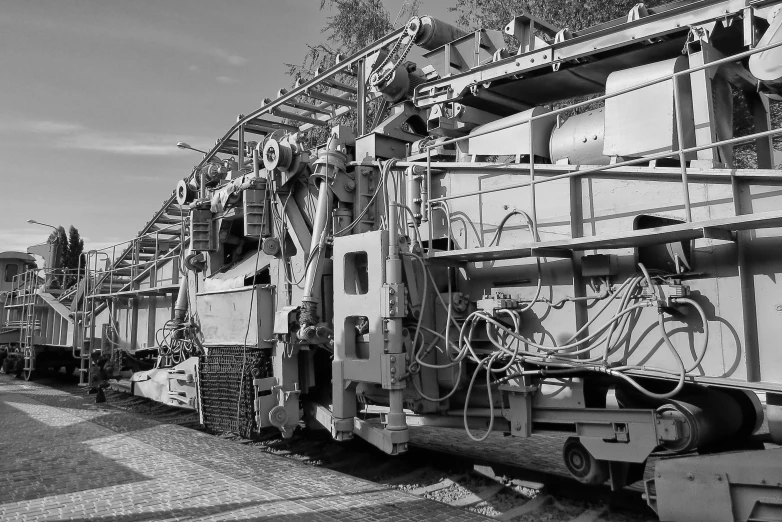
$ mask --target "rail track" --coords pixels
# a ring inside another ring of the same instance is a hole
[[[613,493],[606,487],[586,486],[568,478],[538,470],[527,469],[512,465],[489,465],[485,462],[462,455],[412,446],[406,454],[394,457],[386,455],[360,439],[342,443],[335,442],[326,430],[296,430],[291,439],[283,439],[277,430],[248,439],[232,433],[210,432],[214,436],[309,465],[323,467],[499,520],[526,522],[652,522],[658,519],[645,503],[637,488]],[[195,412],[179,409],[113,389],[107,389],[104,407],[149,416],[156,421],[204,431]],[[86,390],[77,386],[75,378],[51,373],[36,383],[76,395],[84,395]]]
[[[488,466],[484,462],[458,455],[413,446],[407,454],[395,457],[385,455],[360,439],[339,444],[324,430],[297,430],[291,439],[284,439],[275,431],[249,439],[230,433],[211,432],[215,436],[309,465],[323,467],[390,487],[499,520],[562,522],[636,522],[657,521],[656,516],[645,504],[639,491],[630,489],[614,494],[606,487],[586,486],[567,478],[544,472],[511,466]],[[202,430],[196,413],[166,406],[146,399],[111,389],[106,392],[107,407],[150,416],[157,421]],[[49,379],[47,385],[82,394],[84,390],[68,384],[61,378]]]

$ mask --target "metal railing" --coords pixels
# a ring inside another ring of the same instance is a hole
[[[682,76],[741,60],[755,54],[782,46],[782,42],[777,42],[662,76],[656,79],[570,105],[528,118],[528,119],[450,139],[426,146],[426,164],[425,185],[422,189],[426,196],[423,210],[428,222],[429,238],[434,236],[432,213],[437,209],[436,204],[455,199],[526,187],[530,187],[529,204],[533,228],[537,228],[537,212],[535,194],[536,185],[558,180],[584,176],[595,173],[645,163],[654,160],[679,156],[683,202],[687,222],[692,222],[692,217],[686,156],[691,153],[723,146],[739,144],[782,134],[782,129],[772,129],[692,147],[683,148],[682,108],[678,86]],[[676,116],[677,146],[676,150],[657,153],[633,159],[542,178],[536,178],[534,151],[534,121],[551,118],[569,111],[661,83],[668,81],[673,81],[673,93]],[[515,127],[520,125],[528,125],[529,133],[530,163],[528,164],[529,180],[524,182],[432,198],[432,149]]]

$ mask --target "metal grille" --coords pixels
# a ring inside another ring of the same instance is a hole
[[[272,376],[271,350],[245,349],[241,346],[209,348],[208,354],[201,357],[199,363],[199,391],[204,425],[209,429],[236,433],[247,438],[256,428],[254,417],[253,402],[255,394],[253,386],[254,372],[257,377]],[[243,389],[240,395],[240,384]]]

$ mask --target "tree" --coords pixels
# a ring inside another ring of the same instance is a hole
[[[58,267],[62,276],[60,281],[54,281],[59,285],[63,282],[62,286],[65,290],[77,282],[76,270],[79,266],[79,258],[83,252],[84,248],[84,242],[81,238],[78,229],[71,225],[66,235],[65,227],[60,226],[50,234],[47,242],[58,247],[58,256],[56,260]]]
[[[617,18],[626,17],[627,13],[637,4],[637,0],[467,0],[456,0],[456,6],[450,9],[457,13],[457,24],[467,29],[476,29],[480,28],[501,30],[512,18],[522,12],[526,12],[560,27],[576,31]],[[643,3],[649,8],[669,2],[670,0],[648,0]]]
[[[309,49],[302,64],[287,64],[289,74],[296,79],[312,77],[318,67],[327,68],[333,65],[338,54],[350,56],[395,29],[389,14],[381,0],[321,0],[320,9],[330,9],[335,13],[330,16],[321,32],[327,34],[326,42],[315,45],[308,45]],[[317,128],[311,130],[307,136],[310,146],[326,142],[328,129]],[[410,16],[417,14],[421,0],[409,0],[403,5],[404,13],[409,14],[408,18],[397,17],[396,23],[404,24]],[[344,124],[356,128],[356,115],[354,110],[336,119],[334,123]],[[370,122],[382,108],[379,102],[370,104],[367,108],[367,117]],[[348,75],[342,75],[337,79],[355,86],[355,78]],[[312,103],[319,103],[315,100],[307,100]]]
[[[69,251],[68,236],[64,227],[60,226],[51,233],[47,241],[49,243],[58,247],[57,257],[55,261],[58,268],[66,268],[69,257]]]
[[[631,8],[637,4],[637,0],[456,0],[456,6],[450,9],[457,13],[457,23],[467,29],[483,28],[500,30],[515,16],[522,12],[527,12],[560,27],[576,31],[614,19],[625,17]],[[755,130],[742,93],[734,89],[733,102],[734,136],[740,136],[750,134]],[[757,159],[754,143],[747,143],[734,148],[734,165],[739,168],[757,168]],[[782,123],[782,104],[773,102],[771,108],[772,126],[777,129]],[[668,0],[648,0],[643,3],[650,8],[670,2]],[[588,105],[574,112],[592,111],[593,107]],[[779,137],[774,142],[779,143]]]

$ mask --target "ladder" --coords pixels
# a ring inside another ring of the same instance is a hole
[[[24,362],[23,373],[25,380],[29,381],[33,376],[35,369],[35,355],[34,336],[37,327],[35,313],[35,309],[37,282],[37,273],[33,269],[24,273],[20,293],[21,301],[20,346],[22,350]]]
[[[78,299],[75,313],[73,335],[73,357],[79,360],[79,386],[88,386],[90,382],[90,358],[92,351],[92,341],[94,337],[94,318],[95,306],[93,296],[97,282],[97,260],[94,274],[90,267],[90,259],[95,252],[91,251],[87,255],[83,273],[80,268],[77,277],[77,288],[84,285],[80,300],[78,290],[74,299]]]

